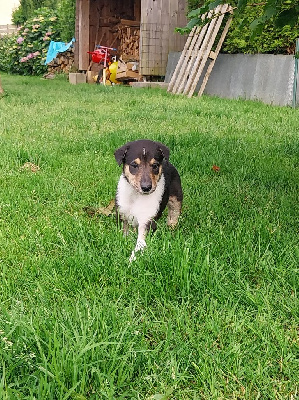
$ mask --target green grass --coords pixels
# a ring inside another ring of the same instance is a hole
[[[298,110],[268,106],[257,102],[235,101],[206,97],[189,99],[170,95],[163,91],[87,85],[73,86],[61,78],[48,82],[38,78],[1,75],[6,94],[0,100],[0,275],[0,399],[134,399],[143,400],[299,399],[299,351],[298,326],[299,207],[298,202],[299,177]],[[178,228],[172,233],[167,229],[165,215],[158,225],[158,232],[147,238],[148,248],[131,265],[128,260],[136,240],[136,232],[125,239],[117,228],[113,217],[90,218],[83,211],[84,206],[103,207],[113,198],[120,172],[113,155],[114,150],[126,141],[147,138],[163,142],[171,148],[170,159],[180,172],[184,191],[183,213]],[[21,168],[28,161],[39,165],[40,171],[33,173]],[[218,173],[210,169],[214,165],[221,167]]]

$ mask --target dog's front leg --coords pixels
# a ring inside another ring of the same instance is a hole
[[[181,214],[182,202],[175,196],[170,196],[168,202],[168,214],[167,225],[171,228],[175,228],[178,222],[180,214]]]
[[[128,236],[129,232],[129,224],[127,220],[124,220],[123,223],[123,234],[125,237]]]
[[[147,229],[147,225],[145,224],[139,224],[138,227],[138,235],[137,242],[135,248],[132,252],[130,258],[130,262],[135,261],[136,259],[136,252],[137,252],[144,249],[146,247],[145,236],[146,238]]]

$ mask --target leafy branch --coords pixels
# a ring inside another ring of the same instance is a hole
[[[268,21],[273,20],[275,28],[282,28],[285,26],[289,26],[293,28],[298,28],[299,18],[299,5],[297,0],[269,0],[259,3],[253,3],[248,0],[240,0],[232,1],[218,0],[212,1],[206,0],[201,7],[191,10],[188,15],[189,21],[186,27],[176,29],[181,33],[186,33],[191,31],[194,26],[202,25],[206,23],[206,19],[202,17],[210,11],[214,9],[221,4],[229,3],[234,10],[234,16],[240,20],[240,26],[241,26],[248,22],[242,18],[247,7],[263,6],[263,10],[262,15],[252,21],[249,25],[252,38],[261,33],[264,29]]]

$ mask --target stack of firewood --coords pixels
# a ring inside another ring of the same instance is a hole
[[[70,48],[70,49],[65,52],[61,53],[58,53],[55,59],[48,64],[48,72],[51,73],[69,73],[71,70],[74,64],[74,54],[73,49]]]
[[[118,48],[119,53],[120,53],[123,60],[139,60],[139,53],[140,31],[140,24],[138,21],[134,21],[121,19],[120,23],[116,25],[117,37],[120,41],[120,45]]]

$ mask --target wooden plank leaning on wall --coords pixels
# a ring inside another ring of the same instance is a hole
[[[89,65],[89,57],[87,53],[89,50],[89,6],[90,0],[79,0],[79,15],[78,19],[79,31],[78,40],[79,52],[78,50],[79,56],[79,70],[87,70]]]

